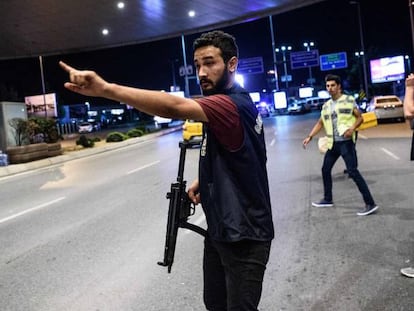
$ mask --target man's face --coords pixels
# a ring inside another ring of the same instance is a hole
[[[330,95],[331,96],[335,97],[336,95],[340,94],[341,89],[339,84],[338,84],[333,80],[331,80],[326,82],[326,89]]]
[[[221,93],[225,88],[229,87],[230,81],[230,75],[227,66],[222,58],[220,49],[213,46],[206,46],[197,49],[194,53],[194,61],[202,92],[204,96]]]

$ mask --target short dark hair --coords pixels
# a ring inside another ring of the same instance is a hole
[[[332,74],[329,74],[325,76],[325,82],[331,81],[335,81],[337,85],[342,85],[341,79],[340,76]]]
[[[204,33],[198,38],[194,41],[193,46],[193,50],[195,51],[199,48],[211,45],[221,50],[221,56],[226,64],[233,56],[238,57],[238,48],[235,37],[231,35],[220,30],[216,30],[210,32]]]

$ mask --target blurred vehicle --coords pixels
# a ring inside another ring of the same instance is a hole
[[[167,128],[172,121],[172,119],[168,118],[166,118],[158,116],[154,116],[153,120],[154,120],[156,126],[160,126],[162,128]]]
[[[266,102],[261,102],[256,104],[256,107],[259,113],[262,117],[269,117],[270,115],[270,110]]]
[[[183,131],[182,133],[184,141],[186,141],[192,144],[197,144],[201,143],[202,140],[203,126],[202,122],[200,122],[192,120],[186,120],[183,125],[182,127]]]
[[[309,112],[311,111],[310,104],[307,103],[306,100],[302,99],[299,100],[295,98],[289,98],[288,101],[288,106],[287,108],[288,114],[300,114],[304,113]]]
[[[99,131],[101,130],[101,126],[100,122],[96,121],[88,121],[92,124],[93,128],[93,131]]]
[[[383,120],[397,120],[401,122],[404,121],[403,103],[400,98],[395,95],[388,95],[384,96],[374,96],[370,101],[368,105],[366,110],[367,112],[374,111],[377,117],[378,121]]]
[[[319,97],[311,97],[304,99],[306,100],[306,104],[309,105],[310,109],[313,110],[321,110],[321,109],[323,105],[328,99],[324,99]]]
[[[356,99],[356,102],[358,107],[361,112],[365,112],[367,111],[368,103],[369,103],[367,99],[365,98],[363,99]]]
[[[78,131],[80,134],[85,133],[90,133],[94,131],[94,127],[92,123],[90,122],[80,122],[78,126]]]

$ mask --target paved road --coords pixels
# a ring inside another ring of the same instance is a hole
[[[1,310],[50,310],[87,311],[91,310],[176,311],[204,310],[202,302],[201,270],[202,244],[200,237],[192,233],[181,233],[172,275],[154,263],[161,259],[165,225],[166,191],[176,176],[180,131],[159,137],[147,136],[118,145],[107,146],[56,157],[56,163],[36,161],[42,169],[15,164],[1,170],[7,170],[18,166],[23,173],[11,173],[0,178],[0,290]],[[414,310],[414,280],[400,275],[399,269],[414,260],[414,217],[412,184],[414,179],[414,164],[409,159],[411,132],[405,124],[387,124],[361,132],[357,147],[361,172],[366,179],[380,208],[377,214],[364,217],[356,216],[362,200],[353,183],[343,173],[344,164],[340,160],[333,170],[335,208],[312,208],[309,202],[320,198],[322,190],[320,171],[322,158],[314,140],[305,151],[300,144],[316,120],[317,113],[300,116],[279,116],[265,120],[269,176],[276,234],[265,279],[260,311],[293,310],[375,311]],[[190,181],[196,173],[198,149],[189,151],[185,178]],[[203,217],[198,213],[193,219],[203,225]]]

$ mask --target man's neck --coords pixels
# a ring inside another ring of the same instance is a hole
[[[335,94],[331,96],[332,100],[336,101],[338,99],[343,95],[340,93],[337,94]]]

